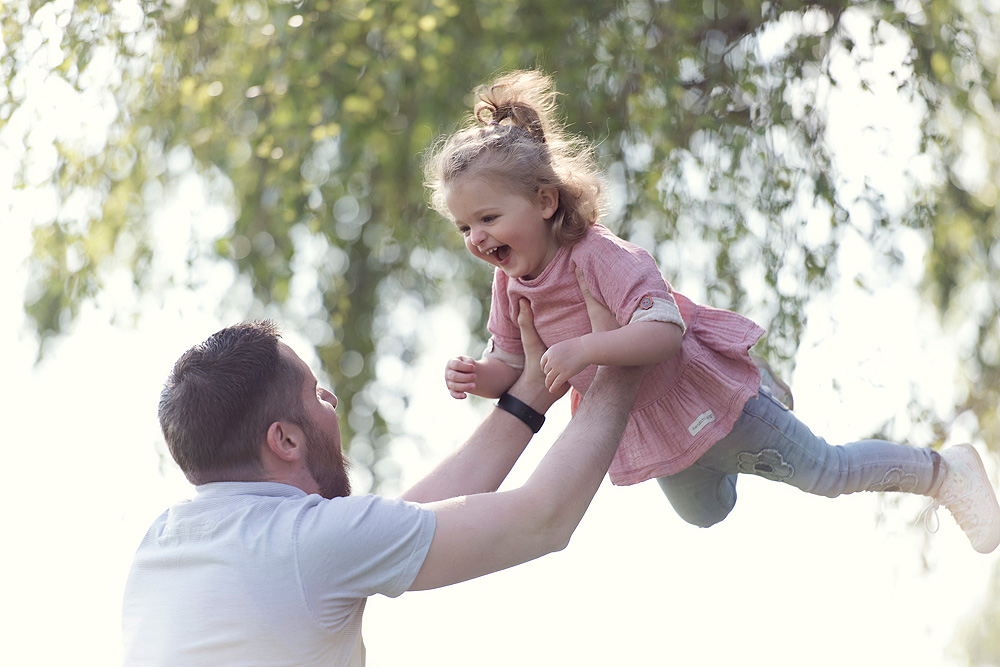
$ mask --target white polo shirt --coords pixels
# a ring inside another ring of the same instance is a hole
[[[434,512],[412,503],[369,495],[328,500],[285,484],[222,482],[197,487],[197,496],[166,511],[152,525],[138,549],[126,585],[123,607],[125,665],[242,666],[364,666],[361,622],[367,596],[375,594],[396,597],[409,588],[422,565],[435,531]]]

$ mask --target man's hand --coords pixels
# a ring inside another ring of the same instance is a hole
[[[545,383],[549,391],[556,392],[574,376],[595,362],[585,341],[585,335],[557,343],[547,350],[541,357],[541,368],[545,375]],[[603,332],[618,328],[618,324],[612,312],[592,294],[579,268],[575,268],[575,273],[591,322],[592,332]]]
[[[568,384],[559,391],[559,387],[551,388],[543,368],[542,361],[543,357],[547,352],[544,344],[537,333],[533,323],[533,315],[530,304],[526,299],[520,299],[519,304],[519,310],[517,319],[521,332],[521,338],[525,355],[525,367],[521,376],[522,380],[543,385],[558,398],[562,396],[568,389]]]
[[[610,331],[619,328],[619,324],[614,315],[609,308],[592,294],[585,280],[582,272],[579,268],[574,266],[575,274],[583,296],[591,322],[592,332],[601,332]]]

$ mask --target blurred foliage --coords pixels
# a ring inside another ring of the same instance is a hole
[[[956,633],[956,640],[961,646],[970,667],[993,667],[998,664],[998,657],[1000,657],[1000,633],[996,632],[1000,625],[1000,569],[995,569],[988,583],[979,593],[983,601],[983,608],[976,614],[964,619]]]
[[[653,250],[672,283],[704,285],[707,303],[748,313],[770,329],[766,351],[777,368],[788,371],[804,326],[803,305],[831,284],[844,234],[859,234],[891,264],[904,257],[896,231],[915,229],[928,241],[926,292],[967,346],[968,391],[955,413],[974,411],[987,442],[1000,443],[1000,376],[998,171],[1000,14],[978,4],[944,0],[913,2],[650,0],[611,1],[321,0],[315,2],[86,0],[22,1],[1,6],[0,133],[9,132],[28,103],[26,72],[36,70],[82,94],[97,90],[110,118],[105,135],[74,143],[23,129],[27,157],[15,176],[22,187],[47,188],[58,202],[55,214],[35,221],[32,283],[24,305],[43,342],[67,329],[82,305],[104,290],[109,262],[127,268],[137,294],[156,294],[165,284],[198,287],[196,270],[157,276],[153,219],[192,171],[201,175],[210,198],[230,212],[224,229],[194,237],[186,259],[190,268],[210,260],[234,267],[233,300],[250,292],[246,316],[275,316],[310,338],[345,407],[345,441],[379,481],[392,470],[379,466],[410,391],[404,375],[376,372],[378,359],[413,360],[425,309],[444,302],[455,305],[481,343],[491,273],[464,254],[457,234],[428,211],[421,181],[421,153],[467,111],[472,88],[499,70],[538,66],[554,74],[571,127],[597,142],[615,198],[608,226]],[[900,93],[924,111],[919,137],[922,177],[907,171],[906,205],[893,207],[876,187],[847,188],[828,139],[826,98],[840,85],[869,86],[864,73],[880,45],[907,44],[900,68],[891,73]],[[861,75],[857,84],[839,82],[835,67],[847,59]]]

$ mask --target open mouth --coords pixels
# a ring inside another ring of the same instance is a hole
[[[499,263],[503,263],[510,255],[510,247],[506,245],[502,245],[487,251],[485,254]]]

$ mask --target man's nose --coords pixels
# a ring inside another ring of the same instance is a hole
[[[323,388],[321,390],[323,399],[330,403],[335,409],[338,404],[338,400],[336,396],[331,392]]]

